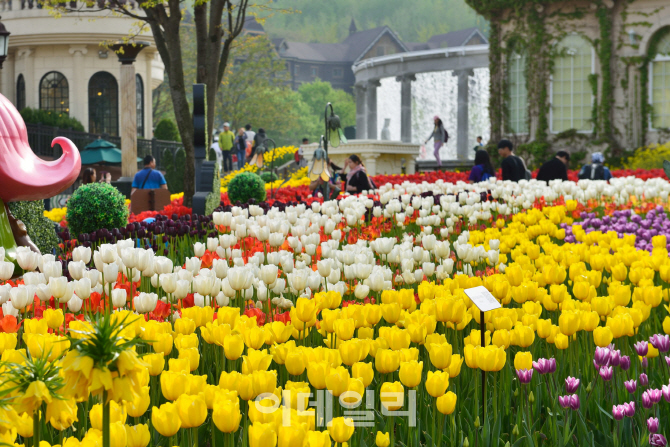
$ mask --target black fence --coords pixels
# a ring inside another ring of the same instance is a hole
[[[86,146],[99,138],[105,139],[122,150],[120,137],[103,134],[94,134],[38,124],[26,124],[30,146],[37,156],[50,160],[59,158],[62,154],[60,146],[51,147],[52,140],[59,136],[69,138],[81,152]],[[183,147],[182,143],[167,141],[163,141],[155,139],[149,139],[137,138],[137,156],[142,158],[150,154],[156,159],[157,169],[164,170],[163,161],[163,153],[167,148],[174,154],[178,149]]]

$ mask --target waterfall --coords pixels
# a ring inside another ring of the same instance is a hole
[[[412,84],[412,143],[422,144],[433,129],[433,116],[437,115],[441,118],[450,137],[448,143],[440,150],[441,159],[455,159],[457,139],[457,78],[449,71],[416,74],[416,80]],[[490,126],[488,109],[489,97],[489,68],[479,68],[474,70],[469,80],[469,121],[468,148],[474,147],[477,136],[482,136],[485,142],[489,140]],[[391,140],[400,141],[400,93],[401,85],[393,77],[381,79],[381,86],[377,88],[377,134],[380,138],[385,118],[390,118]],[[431,140],[420,158],[434,159]],[[474,151],[469,151],[470,158],[474,158]]]

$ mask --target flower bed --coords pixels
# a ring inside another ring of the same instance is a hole
[[[95,234],[97,239],[65,244],[58,258],[22,252],[18,258],[22,268],[41,271],[0,286],[3,405],[0,409],[0,435],[5,443],[43,442],[64,445],[133,445],[310,445],[473,445],[494,438],[517,445],[581,445],[585,440],[598,445],[664,445],[670,415],[670,317],[667,310],[670,268],[666,236],[659,231],[641,251],[631,235],[578,231],[574,219],[584,219],[582,229],[599,226],[587,210],[615,225],[629,225],[625,207],[645,212],[638,225],[665,228],[670,185],[666,180],[624,178],[610,182],[503,184],[404,183],[384,186],[374,197],[345,197],[338,201],[229,207],[210,216],[159,217],[153,224],[134,223],[123,231]],[[482,315],[465,291],[482,285],[502,307]],[[0,276],[9,270],[0,262]]]

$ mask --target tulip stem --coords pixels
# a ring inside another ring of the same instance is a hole
[[[103,434],[102,432],[103,447],[110,447],[110,405],[108,401],[108,392],[105,390],[102,397],[103,413]]]
[[[33,443],[33,446],[38,447],[39,447],[40,441],[40,413],[38,409],[33,415],[33,435],[32,439]]]

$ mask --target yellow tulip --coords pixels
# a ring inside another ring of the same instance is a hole
[[[126,402],[126,409],[128,414],[132,417],[140,417],[145,414],[150,404],[150,388],[147,386],[141,388],[141,393],[136,395],[134,400]]]
[[[271,333],[275,342],[278,343],[285,343],[290,337],[293,331],[293,326],[289,323],[290,324],[285,324],[279,321],[273,321],[275,322],[269,323],[264,326],[265,330]]]
[[[34,420],[32,415],[24,412],[21,415],[13,414],[7,416],[14,416],[12,421],[19,435],[24,438],[29,438],[33,437]],[[8,422],[10,418],[6,417],[0,425],[0,427]],[[4,427],[0,429],[0,430],[0,431],[4,431]],[[47,405],[47,413],[48,411],[49,405]],[[48,415],[46,419],[50,419]],[[3,437],[0,435],[0,439]]]
[[[559,317],[559,326],[561,333],[567,336],[571,336],[580,330],[581,320],[579,312],[569,311],[563,311]]]
[[[181,420],[179,416],[179,412],[176,405],[171,403],[165,403],[159,408],[154,406],[152,409],[152,425],[162,436],[167,437],[173,436],[178,432],[181,427]]]
[[[423,362],[412,361],[410,362],[404,362],[400,364],[399,377],[403,385],[409,388],[413,388],[417,386],[421,383],[422,377]]]
[[[404,388],[400,382],[384,382],[380,389],[380,399],[382,404],[387,411],[395,411],[403,407],[404,401]]]
[[[236,432],[238,430],[242,416],[240,412],[239,401],[237,398],[230,400],[221,398],[215,401],[213,406],[212,419],[214,423],[221,432],[226,433]]]
[[[247,355],[243,356],[242,371],[243,374],[250,374],[255,371],[263,371],[267,370],[270,365],[272,361],[272,356],[268,354],[267,350],[256,350],[251,348],[247,350]]]
[[[326,376],[325,381],[327,388],[334,396],[338,397],[347,390],[348,383],[350,378],[349,372],[344,367],[340,366],[340,367],[331,369],[328,376]]]
[[[150,440],[150,433],[147,424],[140,424],[132,426],[125,425],[126,436],[127,440],[127,447],[145,447],[149,444]]]
[[[315,431],[311,431],[307,434],[305,447],[331,447],[331,440],[330,435],[328,431],[321,432]]]
[[[297,318],[304,323],[308,323],[315,317],[316,313],[316,301],[308,298],[298,298],[295,308]]]
[[[369,386],[374,378],[374,371],[371,363],[358,362],[352,365],[352,377],[360,379],[363,383],[366,388]]]
[[[337,443],[344,443],[348,441],[352,437],[355,428],[353,419],[349,418],[340,417],[332,419],[330,427],[328,427],[328,431],[332,439]]]
[[[164,369],[165,365],[165,359],[162,353],[155,353],[153,354],[148,354],[142,357],[142,360],[148,364],[148,371],[151,376],[159,376]]]
[[[611,270],[612,276],[616,281],[624,281],[627,277],[628,272],[626,267],[627,266],[622,263],[617,263],[619,264],[614,265]]]
[[[479,347],[474,348],[474,355],[476,358],[477,367],[485,371],[500,371],[506,362],[506,355],[504,349],[489,345],[483,348]]]
[[[443,395],[448,387],[449,383],[449,373],[439,371],[435,372],[429,371],[427,377],[425,384],[426,389],[429,394],[433,397],[439,397]]]
[[[196,327],[196,322],[188,318],[181,318],[176,320],[174,324],[174,331],[178,334],[187,335],[194,334]]]
[[[452,378],[457,377],[460,373],[461,367],[464,360],[459,354],[453,354],[451,358],[451,361],[448,370],[451,379]]]
[[[248,431],[249,435],[249,447],[275,447],[277,444],[277,434],[274,427],[274,424],[257,423],[250,426]]]
[[[400,356],[398,352],[387,349],[381,349],[376,353],[375,362],[375,367],[378,372],[382,374],[388,374],[394,372],[398,369],[400,362]]]
[[[450,391],[445,394],[437,399],[437,408],[440,413],[444,415],[448,415],[454,412],[457,401],[457,397],[455,393]]]
[[[394,302],[395,303],[383,304],[381,305],[381,309],[382,315],[385,321],[390,324],[394,324],[400,319],[400,315],[402,310],[399,304]]]
[[[124,405],[119,405],[114,401],[110,401],[110,422],[120,422],[125,425],[127,415],[126,410]],[[102,430],[103,423],[102,404],[95,404],[91,409],[88,415],[91,427],[98,430]]]
[[[186,392],[186,374],[180,372],[164,371],[160,377],[161,390],[165,398],[170,401],[173,401]]]
[[[262,394],[273,393],[276,388],[277,376],[277,371],[254,371],[251,375],[253,387],[254,395],[257,396]]]
[[[389,447],[390,445],[390,436],[389,432],[383,433],[380,431],[378,431],[375,439],[376,447]]]
[[[177,406],[182,428],[188,428],[199,427],[205,420],[207,416],[207,406],[203,395],[197,395],[195,396],[183,394],[176,400],[175,405]]]
[[[514,360],[514,368],[518,370],[524,369],[529,370],[533,368],[532,364],[533,358],[531,352],[520,352],[522,351],[516,353]]]
[[[312,386],[318,390],[325,389],[326,387],[326,377],[330,374],[331,366],[329,362],[325,361],[318,362],[310,362],[307,366],[307,373],[309,381]]]
[[[340,319],[335,322],[333,326],[335,334],[336,334],[338,339],[344,341],[352,339],[356,328],[354,319]]]
[[[157,334],[155,340],[152,345],[156,353],[161,353],[165,356],[167,356],[171,353],[173,346],[173,338],[171,334],[163,333],[165,334]]]
[[[430,360],[433,366],[438,369],[443,370],[449,367],[451,363],[452,359],[452,347],[449,343],[445,343],[439,344],[430,344],[429,354]]]
[[[569,344],[569,337],[562,333],[558,333],[560,334],[557,334],[554,340],[554,345],[559,349],[567,349]]]
[[[43,313],[43,317],[48,327],[55,330],[60,328],[63,325],[64,319],[63,311],[60,309],[55,309],[47,308]]]
[[[189,372],[195,371],[198,367],[200,358],[200,354],[198,348],[183,348],[179,350],[179,354],[178,358],[183,359],[188,361]]]

